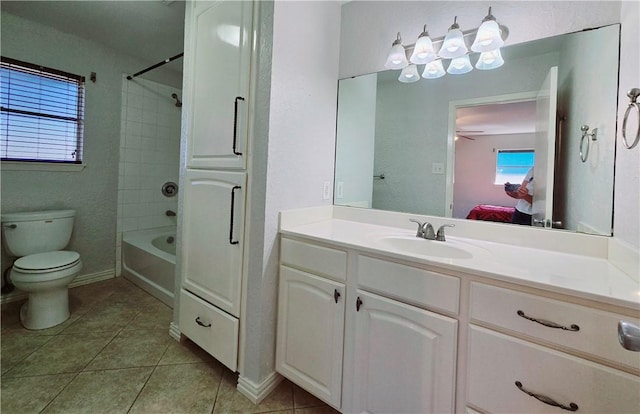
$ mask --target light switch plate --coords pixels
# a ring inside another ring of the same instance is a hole
[[[325,181],[323,185],[323,200],[328,200],[330,199],[331,191],[331,182],[329,181]]]
[[[340,199],[344,197],[343,196],[344,182],[340,181],[341,182],[337,182],[336,191],[336,198]]]

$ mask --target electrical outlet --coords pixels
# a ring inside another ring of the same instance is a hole
[[[331,191],[331,182],[329,181],[325,181],[323,185],[323,200],[328,200],[330,199]]]
[[[444,164],[442,163],[432,163],[432,173],[435,174],[444,174]]]
[[[336,198],[340,199],[343,198],[343,192],[344,182],[341,181],[337,183],[336,194]]]

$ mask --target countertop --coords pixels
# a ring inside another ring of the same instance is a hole
[[[389,237],[398,238],[415,238],[415,232],[400,228],[333,218],[326,218],[312,223],[281,226],[280,233],[284,235],[304,238],[360,251],[383,255],[393,258],[503,281],[606,303],[640,311],[640,284],[604,258],[541,249],[476,239],[448,236],[445,242],[415,239],[419,242],[444,244],[468,252],[470,257],[435,257],[399,249],[389,245],[386,241]]]

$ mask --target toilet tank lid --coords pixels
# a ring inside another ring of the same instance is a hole
[[[55,219],[74,217],[75,215],[75,210],[53,210],[51,211],[38,211],[26,212],[4,213],[0,214],[0,220],[3,222],[14,222],[33,221]]]

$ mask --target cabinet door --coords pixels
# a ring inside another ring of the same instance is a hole
[[[457,324],[456,320],[369,293],[358,291],[358,302],[353,304],[356,315],[354,378],[354,413],[437,413],[454,412],[455,367],[457,336]]]
[[[187,131],[187,166],[191,168],[234,169],[246,169],[248,100],[252,30],[252,2],[244,1],[217,1],[208,2],[190,2],[190,11],[187,16],[188,32],[185,74],[185,91],[188,95],[188,105],[184,108],[188,126]]]
[[[277,371],[311,393],[337,408],[340,407],[343,346],[344,316],[344,284],[336,282],[280,265],[280,275],[276,362]]]
[[[191,170],[186,170],[183,182],[184,199],[183,204],[181,259],[182,287],[229,313],[237,317],[239,316],[243,250],[243,230],[245,202],[245,190],[246,174],[237,172],[222,172]]]

